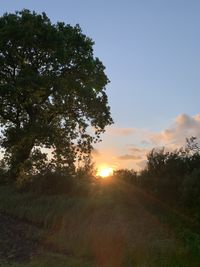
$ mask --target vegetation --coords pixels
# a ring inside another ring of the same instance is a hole
[[[200,149],[198,145],[197,140],[194,136],[186,140],[186,146],[176,150],[170,152],[165,150],[164,148],[159,150],[154,149],[148,154],[147,159],[147,166],[145,170],[139,175],[142,187],[150,191],[160,199],[165,202],[177,208],[183,209],[190,214],[197,223],[200,223],[199,219],[200,213],[199,214],[200,206],[200,160]]]
[[[14,14],[6,14],[0,18],[0,126],[2,127],[1,146],[4,150],[4,158],[10,171],[11,178],[15,180],[22,176],[28,171],[37,172],[37,166],[47,162],[46,154],[41,152],[40,147],[53,149],[51,165],[52,170],[63,168],[64,172],[73,173],[75,161],[91,151],[92,143],[98,140],[100,133],[104,131],[105,126],[112,123],[105,89],[108,79],[104,72],[105,68],[99,59],[93,56],[93,41],[82,33],[78,25],[74,27],[58,22],[54,26],[44,12],[40,15],[28,10],[23,10]],[[95,129],[94,134],[90,134],[87,130],[90,125]]]
[[[151,150],[147,156],[147,161],[146,168],[139,173],[137,173],[132,170],[120,170],[115,172],[115,176],[119,178],[135,185],[149,193],[166,204],[179,210],[192,217],[192,221],[199,225],[200,221],[200,149],[196,137],[186,138],[186,146],[169,152],[166,148],[157,149],[155,148]]]
[[[198,267],[198,259],[192,251],[192,248],[175,237],[172,226],[166,229],[166,225],[159,222],[157,214],[154,215],[149,206],[149,197],[143,197],[140,199],[136,189],[125,182],[111,178],[106,180],[99,180],[88,196],[81,197],[75,196],[71,197],[63,195],[58,196],[38,196],[37,199],[33,193],[21,193],[4,186],[0,187],[0,210],[19,217],[24,220],[28,220],[43,227],[43,231],[38,238],[45,246],[54,248],[61,253],[66,253],[65,256],[56,256],[47,255],[40,258],[33,259],[30,263],[24,266],[45,266],[51,264],[50,266],[59,266],[65,263],[68,266],[107,266],[111,267],[122,266],[126,267],[147,265],[150,267],[158,267],[162,266],[173,267]],[[23,266],[21,263],[15,266]],[[163,215],[167,212],[159,213]]]
[[[171,151],[164,148],[160,149],[152,149],[147,156],[147,161],[146,168],[139,173],[136,173],[132,170],[120,170],[115,173],[116,177],[133,185],[136,185],[139,191],[138,198],[141,202],[143,202],[146,209],[157,216],[162,222],[172,226],[178,238],[182,240],[187,246],[192,247],[192,251],[200,261],[200,234],[199,230],[200,222],[200,149],[196,137],[186,138],[186,143],[185,147]],[[148,197],[149,201],[144,203],[142,199]]]
[[[200,254],[200,236],[197,225],[199,216],[198,209],[198,179],[199,171],[198,167],[199,155],[199,150],[195,137],[187,140],[186,147],[170,152],[163,150],[152,150],[148,155],[147,168],[138,174],[132,170],[117,170],[112,177],[105,179],[95,178],[93,166],[89,160],[85,160],[85,165],[77,170],[77,174],[69,179],[70,187],[62,177],[50,177],[51,172],[42,178],[38,176],[38,181],[30,185],[30,190],[17,191],[15,186],[2,184],[0,188],[0,211],[30,222],[42,227],[41,233],[36,237],[44,246],[56,248],[62,255],[44,255],[40,258],[33,259],[27,266],[44,266],[50,264],[54,266],[65,266],[99,266],[144,266],[148,263],[149,267],[165,266],[172,267],[195,267],[199,266]],[[173,174],[173,169],[177,173],[170,179],[169,173]],[[41,192],[39,183],[44,183]],[[21,264],[16,264],[12,266],[24,266]],[[56,189],[60,182],[60,189]],[[177,180],[181,183],[178,187]],[[172,186],[177,186],[175,191]],[[76,181],[73,186],[72,181]],[[170,198],[167,194],[171,194]]]

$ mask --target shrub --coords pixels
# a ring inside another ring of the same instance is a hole
[[[68,174],[58,170],[54,171],[53,171],[47,167],[46,170],[41,173],[35,174],[29,174],[23,173],[18,179],[16,183],[18,189],[23,192],[26,191],[30,191],[37,194],[51,195],[64,194],[69,194],[74,186],[74,177],[72,177]]]
[[[181,198],[183,202],[183,204],[189,207],[198,208],[200,208],[200,168],[196,169],[194,169],[191,174],[185,176],[185,178],[184,178],[181,190],[182,197]]]
[[[125,181],[131,183],[138,184],[139,181],[138,180],[137,172],[133,171],[135,170],[123,169],[118,170],[114,171],[113,176],[117,178]]]

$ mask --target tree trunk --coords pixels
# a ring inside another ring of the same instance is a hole
[[[34,145],[35,141],[34,139],[29,137],[26,137],[21,140],[19,140],[18,144],[15,145],[12,150],[11,163],[10,173],[11,179],[16,181],[20,176],[24,169],[24,165],[26,161],[29,157],[32,149]]]

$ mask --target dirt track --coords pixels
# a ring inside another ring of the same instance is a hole
[[[0,263],[5,262],[23,262],[28,261],[37,255],[41,252],[42,248],[32,237],[40,230],[35,227],[26,223],[24,223],[16,219],[1,213],[0,214]]]

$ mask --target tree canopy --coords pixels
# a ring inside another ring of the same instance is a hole
[[[54,162],[67,166],[68,168],[72,167],[77,157],[84,153],[89,153],[92,147],[92,143],[98,140],[101,133],[105,131],[105,126],[113,122],[111,116],[106,91],[106,86],[109,81],[105,73],[105,68],[101,61],[93,56],[93,41],[82,33],[81,28],[77,25],[73,27],[61,22],[53,25],[45,13],[39,14],[25,10],[11,14],[4,14],[0,19],[0,124],[2,129],[1,140],[1,146],[5,151],[5,156],[14,176],[18,176],[26,161],[30,156],[35,147],[41,147],[52,148],[54,152]]]

